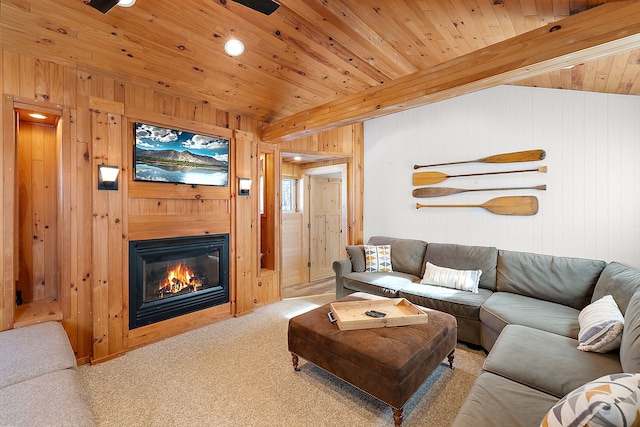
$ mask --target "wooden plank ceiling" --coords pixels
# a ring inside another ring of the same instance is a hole
[[[90,71],[97,70],[122,80],[212,103],[219,108],[269,123],[437,65],[605,3],[600,0],[280,0],[281,6],[269,17],[229,0],[140,0],[131,8],[115,7],[105,15],[88,6],[81,0],[0,0],[0,36],[2,48]],[[640,52],[639,48],[522,80],[514,84],[621,94],[640,95]],[[230,57],[223,52],[223,45],[230,38],[240,38],[247,48],[242,57]]]

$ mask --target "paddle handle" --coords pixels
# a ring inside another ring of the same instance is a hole
[[[484,175],[501,174],[525,172],[532,172],[536,171],[546,173],[547,171],[547,166],[543,166],[536,169],[518,170],[504,171],[490,172],[478,173],[455,175],[448,175],[441,172],[413,172],[413,186],[422,185],[430,185],[439,183],[444,181],[447,179],[455,177],[478,176]]]
[[[499,171],[491,172],[477,173],[465,174],[451,175],[447,177],[449,178],[455,177],[478,176],[486,175],[501,174],[513,173],[528,172],[540,172],[547,173],[547,166],[542,166],[542,167],[534,169],[517,170],[507,171]]]
[[[484,206],[477,204],[436,204],[438,205],[424,204],[416,203],[416,209],[418,209],[426,207],[484,207]]]
[[[444,187],[433,187],[417,188],[413,190],[412,194],[414,197],[425,198],[447,196],[466,192],[489,191],[519,190],[525,189],[538,190],[546,190],[546,185],[537,185],[539,186],[527,187],[512,187],[490,188],[467,189]]]

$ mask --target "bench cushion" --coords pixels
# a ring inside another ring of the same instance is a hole
[[[48,426],[89,427],[94,425],[92,414],[85,402],[81,387],[75,370],[63,369],[38,376],[0,389],[0,426]]]
[[[0,333],[0,388],[33,378],[46,373],[62,369],[76,369],[75,355],[69,342],[66,332],[59,322],[46,322],[21,328],[9,330]]]

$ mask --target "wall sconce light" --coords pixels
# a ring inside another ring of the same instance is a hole
[[[98,190],[118,190],[118,177],[120,169],[116,166],[112,166],[101,164],[98,167]]]
[[[245,178],[238,178],[238,195],[241,196],[249,196],[250,194],[250,190],[252,182],[251,179]]]

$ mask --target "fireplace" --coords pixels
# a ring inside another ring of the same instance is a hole
[[[147,240],[131,241],[129,245],[129,280],[130,305],[129,328],[132,329],[229,302],[229,234]]]

